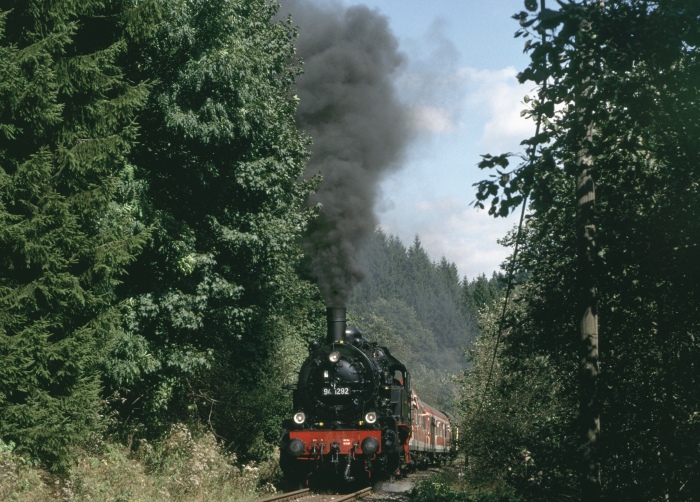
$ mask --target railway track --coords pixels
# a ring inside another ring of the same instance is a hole
[[[258,502],[284,502],[297,499],[310,493],[308,488],[305,489],[299,490],[292,492],[282,493],[278,494],[262,499],[258,500]]]
[[[320,502],[333,500],[331,502],[349,502],[359,500],[372,492],[371,486],[350,494],[344,495],[339,495],[317,494],[311,493],[309,488],[286,493],[278,494],[260,500],[257,502],[282,502],[302,499],[306,502]]]
[[[365,495],[369,495],[372,491],[372,487],[367,487],[352,494],[344,496],[338,499],[334,499],[335,502],[348,502],[362,499]]]

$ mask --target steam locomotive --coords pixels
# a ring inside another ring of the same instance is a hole
[[[284,421],[280,452],[280,465],[286,481],[292,486],[304,485],[315,479],[340,478],[347,482],[379,481],[425,463],[444,461],[454,454],[456,428],[448,417],[422,401],[412,389],[410,375],[403,363],[391,355],[388,349],[366,339],[356,327],[346,326],[345,307],[328,307],[327,312],[328,331],[325,345],[316,342],[309,347],[310,354],[301,367],[297,385],[293,387],[293,416]]]

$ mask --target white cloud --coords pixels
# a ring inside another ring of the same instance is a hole
[[[507,151],[520,150],[520,142],[534,133],[534,126],[531,120],[521,116],[521,112],[527,107],[523,101],[525,95],[530,94],[529,89],[518,83],[516,78],[517,72],[513,67],[497,70],[480,70],[466,67],[459,70],[458,75],[463,79],[465,88],[464,112],[467,116],[474,112],[483,118],[482,133],[479,139],[479,146],[493,153],[501,153]]]
[[[451,117],[448,110],[439,108],[434,106],[429,106],[424,105],[415,107],[412,111],[412,124],[414,128],[420,132],[434,133],[451,133],[457,131],[457,126]]]
[[[489,276],[500,267],[512,250],[497,244],[517,223],[517,217],[494,218],[470,205],[475,196],[472,184],[487,177],[491,173],[474,168],[483,153],[523,152],[520,142],[534,133],[534,125],[531,120],[521,117],[521,111],[526,108],[523,98],[531,89],[518,83],[514,67],[492,70],[464,67],[459,69],[433,65],[426,66],[407,74],[401,84],[405,101],[412,104],[414,125],[418,135],[408,154],[404,169],[385,181],[379,206],[381,227],[387,234],[396,235],[408,247],[417,234],[432,260],[437,261],[444,257],[457,265],[460,275],[472,279],[483,273]]]
[[[521,112],[525,109],[524,96],[532,93],[530,89],[518,83],[515,68],[511,67],[495,70],[489,70],[464,67],[448,73],[425,73],[413,72],[403,76],[401,86],[412,105],[412,126],[419,132],[434,134],[471,133],[477,127],[479,133],[468,137],[480,150],[495,153],[521,150],[520,141],[532,135],[534,128],[532,121],[521,116]]]
[[[433,261],[438,261],[444,256],[448,261],[456,264],[461,277],[472,279],[482,274],[489,276],[495,271],[499,271],[501,265],[512,250],[504,247],[496,242],[517,224],[517,217],[513,215],[507,218],[494,218],[488,215],[486,211],[478,211],[462,199],[451,197],[439,199],[415,201],[409,211],[414,222],[410,229],[414,234],[401,234],[406,231],[406,226],[399,221],[388,219],[382,222],[381,229],[388,234],[397,235],[406,246],[411,246],[415,234],[419,235],[422,245]]]
[[[423,245],[431,257],[436,260],[444,256],[451,262],[455,263],[461,275],[472,279],[481,274],[490,276],[492,272],[500,270],[500,266],[512,251],[497,243],[514,225],[513,218],[504,219],[491,217],[484,211],[478,211],[473,208],[469,208],[456,213],[444,213],[445,219],[436,218],[431,226],[427,228],[420,234]]]

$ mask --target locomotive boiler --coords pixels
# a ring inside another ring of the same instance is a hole
[[[410,375],[403,363],[391,355],[387,348],[367,340],[357,328],[347,326],[345,308],[330,306],[327,310],[327,333],[325,343],[314,342],[309,348],[309,355],[301,367],[297,384],[293,387],[293,416],[283,422],[284,430],[280,447],[280,464],[286,480],[293,485],[305,485],[310,479],[337,476],[346,481],[381,480],[399,472],[404,468],[412,465],[418,458],[434,460],[450,451],[451,426],[446,416],[423,403],[412,390]]]

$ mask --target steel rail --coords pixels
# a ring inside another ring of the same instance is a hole
[[[263,499],[260,499],[256,502],[282,502],[296,499],[305,496],[312,495],[307,487],[306,489],[304,489],[291,492],[276,494]],[[358,500],[372,492],[372,487],[368,487],[333,500],[336,502],[349,502]]]
[[[308,495],[310,490],[307,488],[291,492],[276,494],[272,496],[262,499],[258,500],[258,502],[282,502],[290,500],[293,500],[302,496]]]
[[[340,498],[335,500],[335,502],[346,502],[358,500],[364,496],[372,492],[372,487],[367,487],[356,492]]]

